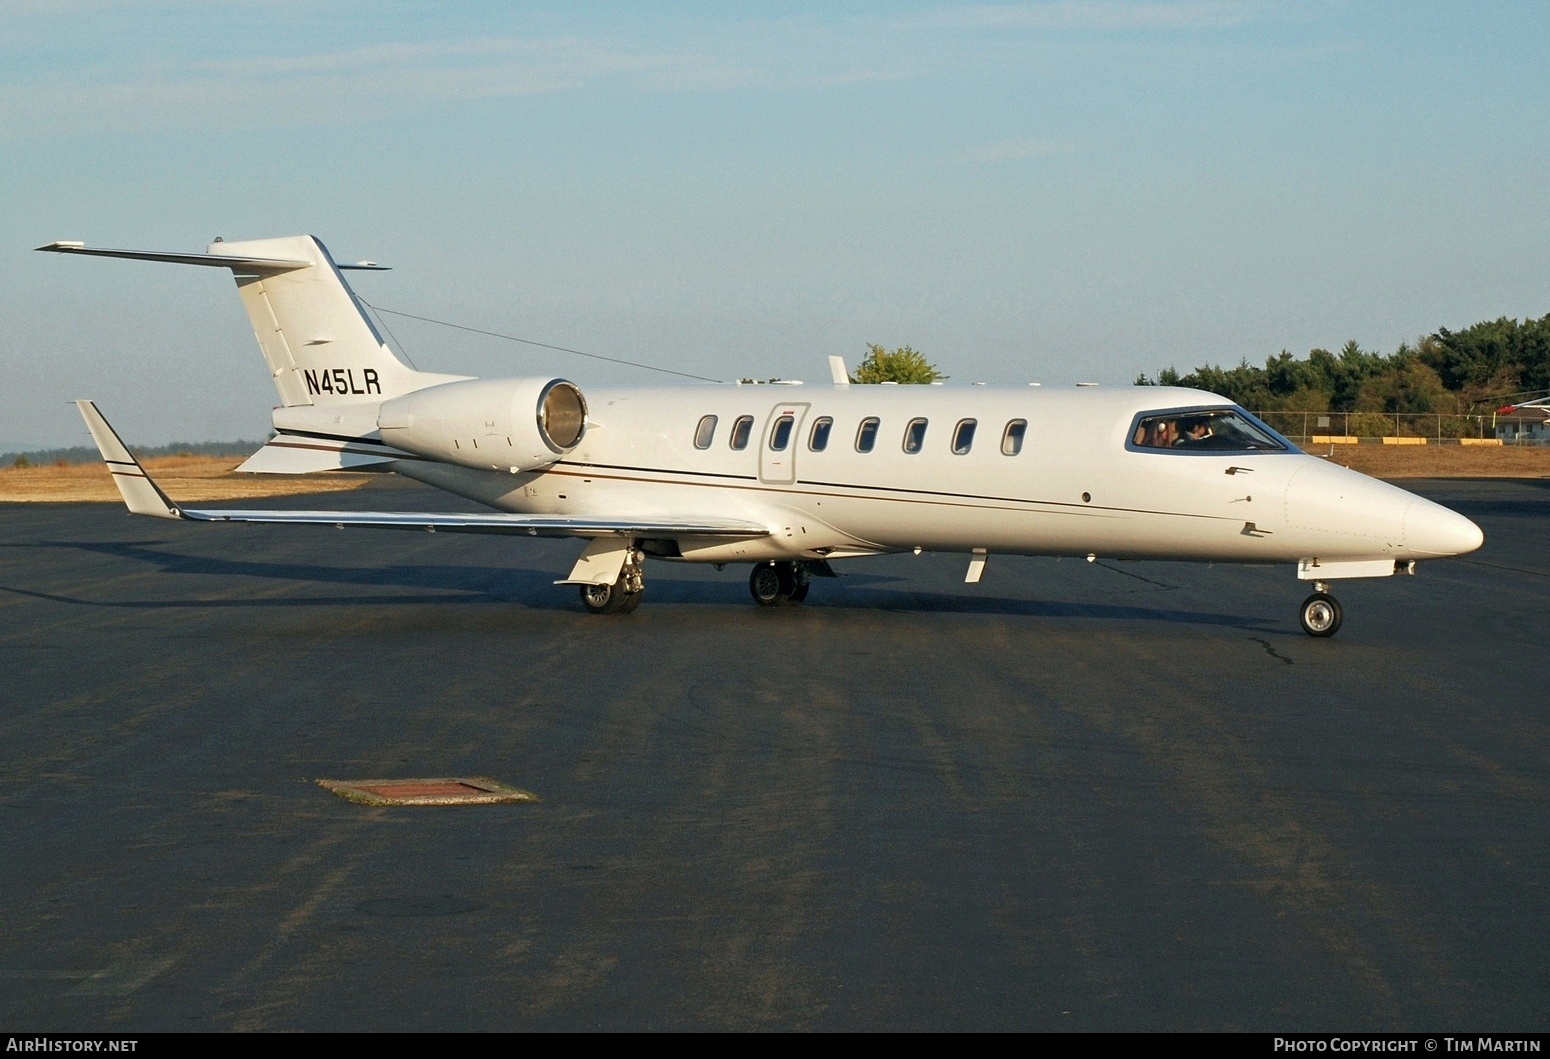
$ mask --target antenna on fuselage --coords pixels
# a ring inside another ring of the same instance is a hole
[[[828,360],[832,381],[835,386],[848,386],[850,382],[846,365],[842,356],[836,355],[829,355]]]

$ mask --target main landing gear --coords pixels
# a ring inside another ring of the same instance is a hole
[[[590,614],[627,614],[633,612],[640,604],[644,590],[643,567],[643,554],[632,547],[630,555],[622,569],[619,578],[612,584],[582,584],[578,593],[585,608]]]
[[[754,600],[761,606],[772,607],[790,603],[800,603],[807,597],[810,586],[810,574],[805,564],[791,561],[769,561],[755,565],[749,578],[749,587]]]
[[[1333,636],[1340,628],[1343,618],[1341,605],[1327,590],[1328,586],[1323,582],[1314,582],[1315,592],[1303,602],[1299,611],[1299,619],[1303,629],[1308,635],[1321,638]]]

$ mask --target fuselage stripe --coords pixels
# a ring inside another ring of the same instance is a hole
[[[709,472],[689,472],[648,468],[595,465],[557,464],[570,467],[589,466],[662,475],[686,474],[722,478],[724,488],[799,496],[817,496],[901,503],[921,503],[953,507],[971,507],[976,509],[1027,510],[1029,506],[1061,509],[1063,513],[1084,515],[1141,514],[1235,522],[1236,518],[1180,512],[957,493],[952,492],[818,482],[798,481],[797,486],[824,486],[827,490],[785,487],[767,484],[741,485],[736,482],[758,482],[753,476],[716,475]],[[545,473],[561,476],[684,486],[711,487],[709,483],[624,475],[615,475],[551,469]],[[843,489],[866,490],[913,494],[909,496],[882,496],[830,491]],[[920,497],[940,499],[916,499]]]

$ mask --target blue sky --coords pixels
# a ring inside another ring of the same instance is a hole
[[[70,398],[95,397],[132,442],[261,437],[275,397],[229,279],[211,270],[34,255],[29,248],[56,238],[161,249],[200,249],[211,239],[316,233],[343,259],[374,258],[396,268],[356,280],[374,304],[716,377],[826,378],[826,355],[858,359],[868,342],[915,345],[959,382],[1128,383],[1138,372],[1358,342],[1386,350],[1439,326],[1550,313],[1550,7],[1544,4],[1183,2],[592,5],[266,2],[145,3],[0,0],[0,450],[84,441]],[[474,374],[564,374],[585,385],[655,381],[651,375],[393,319],[393,329],[421,367]]]

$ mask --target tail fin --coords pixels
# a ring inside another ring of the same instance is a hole
[[[321,242],[312,236],[299,236],[234,243],[215,243],[208,248],[211,256],[266,257],[307,260],[307,267],[280,270],[233,268],[239,293],[285,406],[384,400],[427,385],[390,351]]]
[[[81,243],[60,242],[37,248],[44,251],[229,267],[284,406],[300,406],[376,402],[459,377],[417,372],[403,363],[388,348],[321,241],[309,235],[240,242],[215,242],[202,255],[90,248]],[[372,265],[344,266],[377,268]]]

